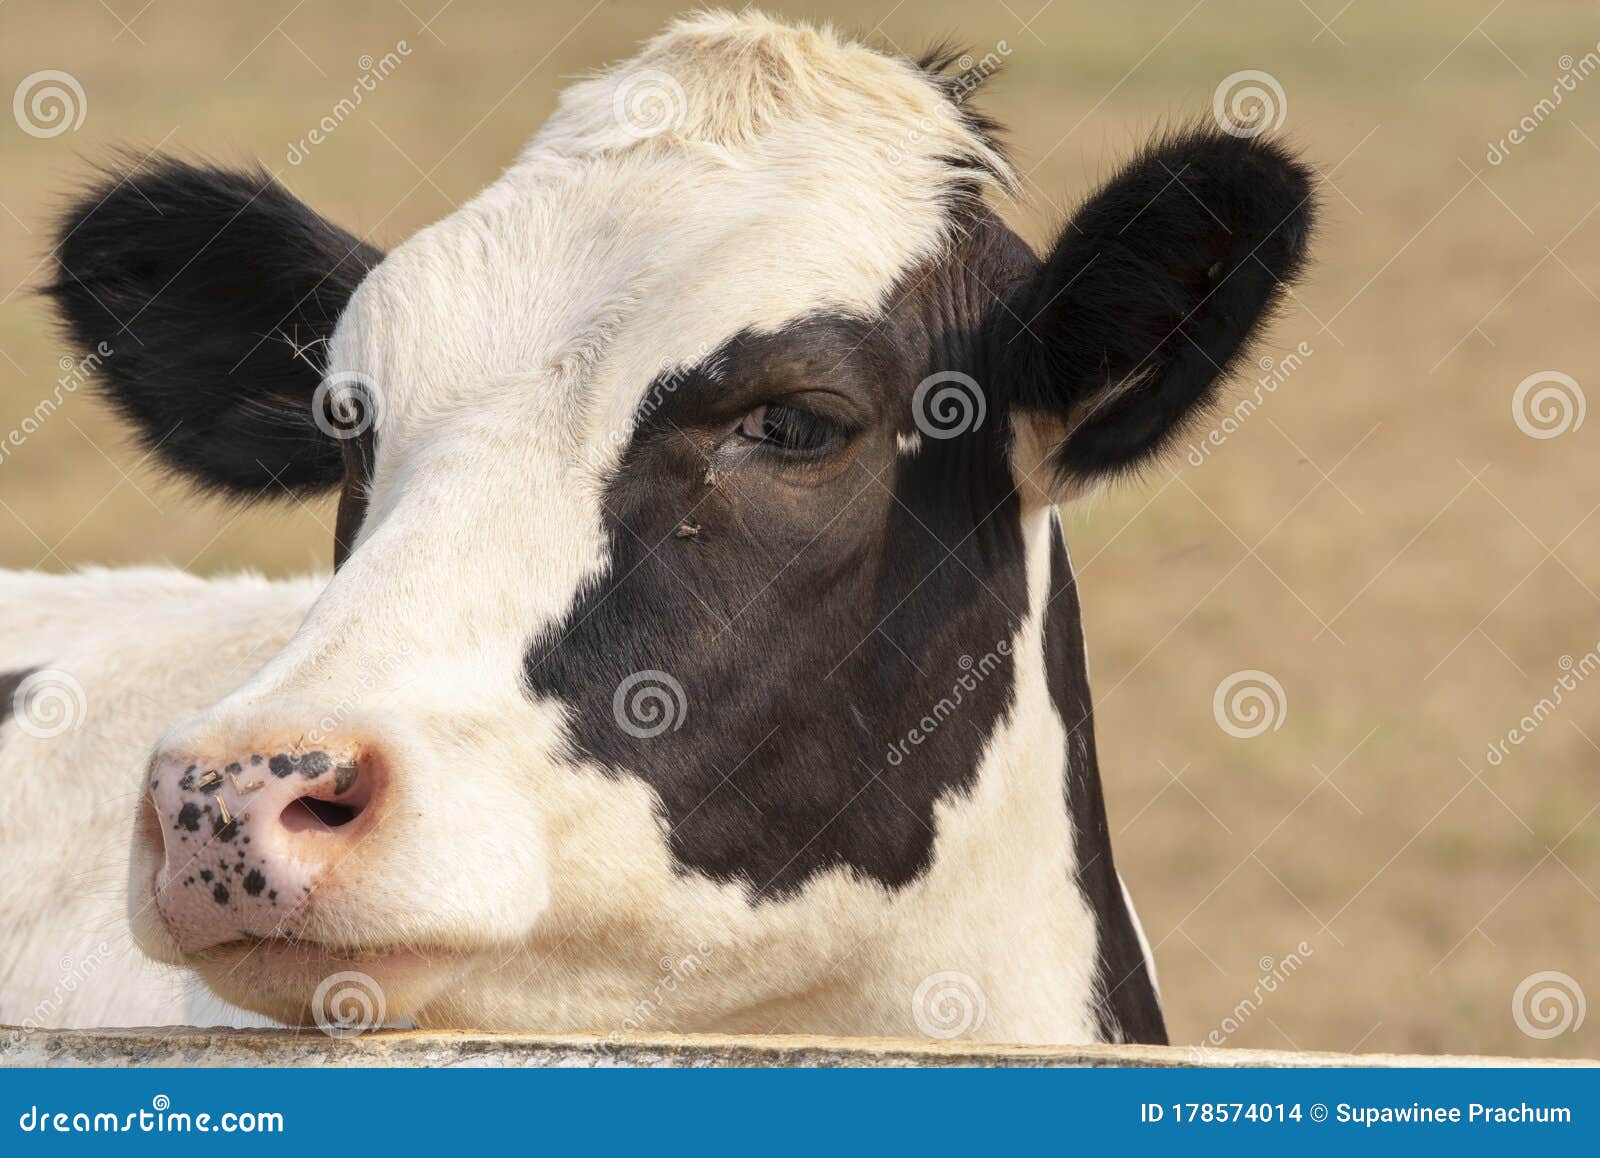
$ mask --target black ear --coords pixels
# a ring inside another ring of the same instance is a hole
[[[77,345],[95,353],[101,386],[111,402],[165,464],[203,487],[249,497],[320,490],[338,484],[343,474],[341,448],[313,420],[312,399],[320,380],[321,348],[359,281],[384,255],[317,215],[264,172],[228,171],[160,158],[122,176],[110,173],[73,202],[58,224],[55,277],[46,288]]]
[[[1135,468],[1173,440],[1187,417],[1203,409],[1290,284],[1303,271],[1314,215],[1312,175],[1277,142],[1231,136],[1213,129],[1168,137],[1152,144],[1085,202],[1064,231],[1015,310],[1026,326],[1011,342],[1017,402],[1066,434],[1054,452],[1054,466],[1063,478],[1083,478]]]

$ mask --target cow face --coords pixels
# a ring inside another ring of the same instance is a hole
[[[1302,262],[1309,221],[1307,174],[1272,144],[1197,131],[1156,142],[1088,201],[1042,261],[984,207],[984,191],[1011,183],[1006,160],[935,61],[912,64],[817,31],[713,14],[674,27],[628,64],[574,87],[511,169],[468,205],[384,255],[313,214],[270,178],[160,161],[94,190],[64,225],[55,295],[79,340],[111,342],[106,393],[168,465],[203,486],[249,500],[341,488],[335,573],[293,640],[235,693],[170,732],[154,755],[136,832],[131,901],[136,934],[153,957],[192,965],[223,997],[288,1021],[305,1020],[326,977],[353,967],[379,980],[390,1016],[493,1027],[600,1028],[620,1023],[668,957],[718,955],[717,977],[678,999],[666,1025],[716,1026],[821,987],[838,953],[889,926],[910,979],[939,964],[906,944],[942,938],[946,964],[985,952],[977,924],[946,930],[960,906],[1012,913],[1095,954],[1094,904],[1074,889],[1089,861],[1063,795],[1072,732],[1061,689],[1078,671],[1051,658],[1078,629],[1051,505],[1101,478],[1138,469],[1203,405]],[[1094,981],[1080,968],[1064,989],[1062,1034],[1078,1034]],[[1018,900],[1018,849],[1042,884]],[[858,1026],[844,997],[823,1024]]]

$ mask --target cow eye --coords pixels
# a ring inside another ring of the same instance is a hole
[[[737,433],[746,439],[778,450],[801,454],[822,452],[843,438],[843,431],[835,424],[814,414],[790,405],[772,403],[755,408],[743,417]]]

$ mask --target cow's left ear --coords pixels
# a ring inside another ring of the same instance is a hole
[[[54,279],[45,289],[106,396],[159,461],[199,486],[245,500],[327,490],[344,477],[343,446],[316,422],[322,348],[363,275],[383,258],[381,252],[322,218],[262,170],[229,170],[157,156],[125,172],[110,171],[69,205],[58,224]]]
[[[1025,327],[1014,331],[1007,349],[1016,419],[1035,431],[1060,489],[1136,468],[1169,445],[1187,419],[1203,409],[1293,280],[1303,271],[1314,215],[1312,175],[1279,144],[1209,130],[1168,137],[1147,148],[1083,204],[1012,309]]]

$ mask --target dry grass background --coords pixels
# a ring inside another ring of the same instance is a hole
[[[1512,421],[1512,391],[1531,373],[1557,369],[1600,391],[1600,76],[1588,78],[1499,166],[1485,152],[1552,90],[1568,56],[1597,50],[1600,6],[1562,2],[1307,0],[1303,3],[813,0],[768,9],[847,25],[909,52],[951,33],[984,54],[1005,42],[1009,62],[984,103],[1008,125],[1033,200],[1009,214],[1036,243],[1117,159],[1158,126],[1209,113],[1218,82],[1242,68],[1269,71],[1286,94],[1286,130],[1321,168],[1326,213],[1317,270],[1262,352],[1276,358],[1305,342],[1314,353],[1201,467],[1179,459],[1075,514],[1070,534],[1085,594],[1103,762],[1119,859],[1155,943],[1175,1042],[1200,1042],[1254,991],[1262,966],[1308,944],[1304,967],[1227,1033],[1228,1045],[1600,1056],[1600,1013],[1548,1040],[1524,1035],[1512,1014],[1513,991],[1534,972],[1560,970],[1600,1002],[1600,678],[1587,683],[1498,768],[1484,755],[1600,637],[1600,416],[1558,438],[1532,439]],[[0,5],[0,96],[39,68],[71,71],[88,96],[81,129],[45,140],[0,123],[0,437],[54,389],[64,351],[36,297],[51,205],[114,142],[265,161],[292,189],[334,219],[388,243],[445,214],[493,177],[547,114],[566,79],[628,53],[675,11],[672,3],[374,0],[366,3],[10,0]],[[325,565],[330,508],[235,511],[201,503],[154,477],[92,398],[79,393],[0,466],[0,565],[50,568],[163,561],[211,574],[248,566],[279,575]],[[1271,672],[1286,693],[1281,727],[1248,741],[1223,733],[1212,716],[1213,689],[1243,668]],[[380,56],[404,38],[413,55],[298,167],[285,154],[352,86],[363,54]]]

